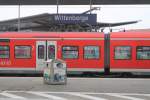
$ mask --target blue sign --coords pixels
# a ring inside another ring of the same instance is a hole
[[[54,23],[67,24],[82,24],[82,23],[86,24],[95,25],[97,21],[97,17],[96,14],[55,14],[54,13],[53,18]]]

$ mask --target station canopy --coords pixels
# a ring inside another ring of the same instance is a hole
[[[53,14],[46,13],[42,14],[38,14],[38,15],[24,17],[20,18],[20,24],[18,23],[18,19],[13,19],[2,21],[0,21],[0,30],[1,32],[10,31],[18,31],[18,25],[20,25],[20,30],[23,31],[53,31],[66,32],[70,31],[69,32],[73,31],[77,32],[88,31],[97,32],[101,29],[105,28],[106,27],[113,27],[122,25],[133,24],[138,22],[140,21],[129,21],[121,22],[111,23],[101,22],[97,22],[97,15],[95,14],[83,14],[85,13],[79,14]]]
[[[81,14],[59,14],[59,16],[56,14],[50,14],[46,13],[37,15],[24,17],[20,18],[12,19],[8,20],[0,21],[0,32],[9,31],[51,31],[65,31],[63,32],[70,31],[79,31],[77,32],[84,31],[98,31],[106,27],[111,27],[123,25],[132,24],[139,22],[140,21],[128,21],[112,23],[98,22],[97,21],[97,15],[95,14],[88,14],[91,10],[95,10],[94,8]],[[122,4],[124,5],[129,4],[133,5],[134,4],[150,4],[150,0],[0,0],[0,5],[113,5]]]
[[[124,5],[129,4],[133,5],[131,4],[150,4],[150,0],[0,0],[0,5],[55,5],[59,2],[60,5],[90,5],[88,4],[97,5],[111,5],[122,4]]]

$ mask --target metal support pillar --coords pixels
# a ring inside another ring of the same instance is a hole
[[[20,3],[18,6],[18,33],[20,30]]]
[[[90,14],[92,13],[92,9],[91,11],[92,7],[92,0],[90,0]]]
[[[57,0],[57,15],[59,12],[59,0]]]

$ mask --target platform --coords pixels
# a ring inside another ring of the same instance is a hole
[[[150,79],[146,79],[126,78],[68,78],[68,80],[67,85],[49,85],[43,84],[43,80],[42,77],[0,77],[0,100],[4,99],[7,100],[25,100],[23,99],[32,100],[50,100],[48,99],[56,100],[150,100],[150,88],[149,90]]]

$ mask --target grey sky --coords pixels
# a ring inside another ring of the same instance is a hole
[[[97,21],[100,22],[120,22],[136,20],[143,20],[137,24],[123,26],[117,27],[116,28],[134,29],[137,29],[150,28],[150,5],[96,5],[96,7],[101,7],[101,10],[99,11],[93,11],[93,13],[97,13]],[[21,16],[27,16],[39,14],[46,13],[56,13],[56,6],[21,6]],[[15,18],[19,17],[18,16],[18,6],[0,6],[0,12],[1,14],[0,19],[1,21],[4,20]],[[81,13],[87,10],[89,10],[90,7],[88,6],[59,6],[59,13]]]

